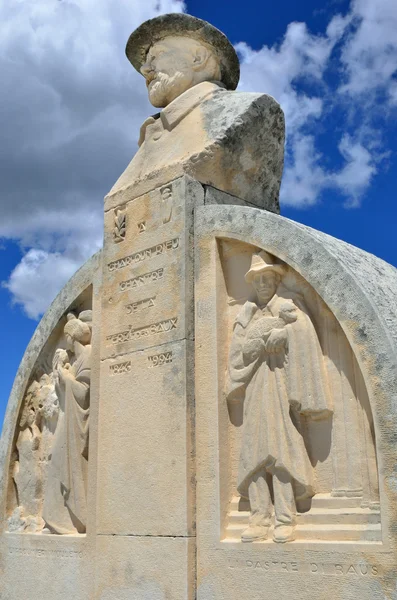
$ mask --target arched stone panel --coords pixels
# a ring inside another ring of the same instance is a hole
[[[375,573],[392,569],[392,562],[382,553],[395,549],[396,541],[392,535],[396,501],[394,466],[397,458],[392,435],[397,428],[397,421],[394,409],[396,390],[396,348],[397,318],[394,291],[397,287],[397,271],[379,259],[345,243],[279,216],[254,209],[231,206],[207,206],[196,211],[196,422],[197,448],[197,505],[199,562],[198,567],[198,598],[206,598],[200,595],[200,582],[211,587],[216,597],[225,592],[223,579],[228,566],[228,590],[234,589],[236,598],[243,593],[254,597],[258,591],[253,576],[248,573],[250,565],[257,564],[268,570],[268,561],[274,558],[275,546],[267,540],[261,543],[241,544],[237,554],[237,535],[226,536],[230,509],[230,485],[238,458],[228,456],[233,434],[223,426],[229,418],[224,391],[224,371],[230,344],[230,318],[226,316],[231,300],[225,285],[223,246],[240,246],[241,278],[250,260],[243,261],[244,247],[247,255],[262,249],[286,264],[309,285],[331,316],[327,329],[338,328],[338,348],[333,350],[343,364],[350,360],[349,370],[353,372],[355,392],[364,400],[354,406],[362,412],[355,419],[357,447],[354,451],[359,465],[367,439],[375,437],[379,476],[382,535],[376,539],[325,539],[300,540],[277,548],[277,559],[285,561],[301,556],[303,561],[298,570],[311,572],[305,556],[299,554],[296,544],[303,544],[307,550],[312,549],[313,564],[327,564],[329,569],[345,569],[346,551],[350,557],[346,569],[365,561]],[[355,473],[351,471],[345,473],[351,490],[335,485],[331,492],[339,500],[361,494],[354,486]],[[366,599],[383,598],[382,584],[374,582],[371,586],[356,588],[355,593]],[[333,439],[332,444],[340,444],[344,435],[341,431],[339,438]],[[325,580],[321,580],[319,594],[327,589]],[[346,406],[351,389],[347,385]],[[363,417],[367,417],[366,427],[360,429],[363,424]],[[345,353],[351,348],[350,359]],[[334,358],[333,369],[338,368]],[[366,495],[371,493],[367,486]]]
[[[18,508],[15,487],[10,469],[16,447],[19,430],[19,423],[26,398],[26,392],[36,376],[36,378],[52,369],[48,363],[62,337],[65,314],[69,311],[80,312],[81,310],[93,308],[93,294],[97,293],[100,275],[101,253],[99,252],[86,262],[67,283],[55,299],[41,320],[26,350],[17,373],[7,407],[0,446],[0,472],[1,498],[3,503],[0,509],[5,517],[1,519],[2,529],[9,527],[7,521],[14,509]],[[30,530],[34,531],[35,527]]]

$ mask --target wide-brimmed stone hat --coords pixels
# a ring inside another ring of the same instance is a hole
[[[251,283],[254,276],[258,273],[266,271],[272,271],[277,273],[281,275],[285,273],[285,265],[277,263],[275,261],[266,251],[262,250],[252,255],[250,268],[245,275],[245,279],[247,283]]]
[[[232,45],[225,34],[207,22],[187,14],[179,13],[169,13],[149,20],[143,23],[130,35],[126,47],[127,58],[138,72],[146,60],[147,53],[152,45],[168,36],[187,36],[202,42],[210,46],[220,59],[221,71],[221,80],[228,90],[235,90],[238,84],[240,73],[239,59]]]

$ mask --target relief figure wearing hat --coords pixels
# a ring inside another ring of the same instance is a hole
[[[301,415],[314,419],[327,418],[332,414],[322,350],[312,321],[302,296],[286,287],[283,281],[288,265],[278,263],[265,251],[253,255],[251,266],[245,277],[255,291],[256,301],[247,301],[238,314],[234,326],[229,356],[227,379],[227,400],[231,411],[236,403],[243,402],[243,427],[237,486],[239,494],[250,499],[250,524],[241,536],[244,542],[267,539],[273,511],[275,515],[273,540],[277,542],[293,541],[296,513],[296,501],[315,495],[313,470],[300,425]]]
[[[116,196],[115,204],[124,198],[129,200],[186,174],[201,182],[230,193],[259,206],[278,212],[278,196],[283,163],[284,141],[284,120],[283,113],[277,102],[266,94],[235,92],[239,78],[239,60],[232,45],[224,34],[208,23],[186,14],[167,14],[145,22],[132,33],[127,44],[126,53],[131,63],[145,78],[150,102],[161,111],[147,119],[141,127],[138,152],[108,195],[108,200]]]

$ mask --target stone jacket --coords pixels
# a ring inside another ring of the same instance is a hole
[[[254,205],[278,212],[278,196],[283,164],[284,140],[284,119],[282,110],[273,98],[263,94],[234,92],[225,90],[220,83],[213,82],[203,82],[186,91],[174,100],[158,114],[148,118],[141,127],[138,151],[105,200],[107,209],[117,206],[186,174],[202,183],[207,184],[245,200]]]

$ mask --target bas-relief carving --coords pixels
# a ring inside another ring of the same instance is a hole
[[[229,409],[231,435],[230,462],[233,473],[230,491],[231,495],[225,539],[235,539],[237,534],[244,543],[272,539],[276,542],[288,542],[296,539],[359,540],[380,541],[380,523],[377,472],[372,417],[363,379],[351,349],[336,320],[312,289],[290,268],[261,250],[251,254],[251,263],[245,275],[247,300],[241,298],[241,283],[232,282],[233,262],[237,266],[238,257],[226,259],[225,276],[233,293],[229,294],[233,332],[231,336],[226,379],[226,396]]]
[[[120,209],[116,209],[114,212],[114,226],[113,233],[115,242],[119,242],[124,241],[126,233],[126,216],[125,212]]]
[[[11,474],[17,490],[18,506],[14,511],[8,522],[8,527],[10,531],[24,530],[28,532],[42,531],[44,524],[42,517],[43,496],[46,485],[48,464],[51,459],[51,449],[59,413],[59,402],[55,391],[54,372],[49,374],[43,373],[38,381],[34,379],[27,391],[19,424],[19,431],[14,452],[11,470]],[[67,361],[66,350],[58,349],[53,360],[60,361]]]
[[[112,209],[155,188],[162,188],[162,201],[163,223],[168,222],[172,216],[171,198],[167,189],[168,183],[186,173],[204,184],[209,184],[275,212],[279,211],[278,198],[283,162],[284,136],[284,119],[282,111],[274,99],[264,94],[235,92],[239,78],[239,61],[234,48],[224,34],[206,22],[186,14],[168,14],[145,22],[132,33],[127,44],[126,53],[133,66],[145,78],[150,102],[162,111],[147,118],[140,130],[138,151],[105,200],[107,209]]]
[[[11,466],[11,474],[15,487],[16,505],[8,519],[8,531],[59,533],[84,533],[86,525],[86,501],[90,392],[92,310],[83,310],[77,318],[72,312],[68,314],[62,337],[58,343],[65,346],[56,348],[52,355],[51,371],[43,374],[29,385],[23,403]]]
[[[161,208],[162,220],[163,224],[167,223],[171,220],[172,216],[173,203],[172,188],[172,184],[164,187],[160,189],[161,201]]]

